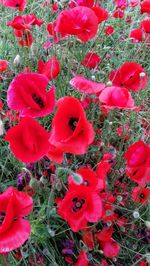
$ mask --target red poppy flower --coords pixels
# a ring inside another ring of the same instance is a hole
[[[36,25],[40,27],[44,22],[44,21],[37,18],[36,15],[32,14],[28,14],[30,15],[26,15],[20,16],[20,15],[15,17],[12,21],[8,21],[7,24],[7,25],[12,27],[13,28],[17,30],[30,30],[32,25]]]
[[[123,18],[124,16],[124,12],[119,10],[119,11],[114,12],[112,16],[115,18]]]
[[[108,11],[100,7],[98,3],[96,3],[91,9],[95,12],[95,16],[96,15],[98,20],[98,24],[99,24],[108,19],[109,15]]]
[[[0,60],[0,73],[5,71],[7,69],[9,62],[6,60]]]
[[[144,185],[148,182],[150,181],[150,147],[143,142],[144,141],[139,141],[137,142],[136,142],[129,147],[125,153],[124,156],[127,162],[127,173],[129,177],[140,185]]]
[[[58,213],[62,218],[68,222],[70,227],[71,227],[72,231],[77,232],[87,226],[87,222],[96,222],[101,218],[102,212],[102,204],[100,196],[94,191],[89,187],[85,186],[79,185],[76,189],[72,191],[69,190],[66,194],[63,200],[59,204]]]
[[[118,255],[120,251],[120,247],[119,244],[113,239],[111,238],[107,241],[101,242],[101,249],[102,249],[105,256],[109,258],[113,258],[117,256],[118,256]]]
[[[110,73],[109,77],[112,81],[114,86],[115,85],[122,86],[128,89],[129,90],[137,91],[145,88],[147,84],[147,77],[145,71],[140,64],[133,62],[125,62],[119,69],[115,70]],[[141,72],[145,73],[145,75],[142,79],[140,76],[140,73],[143,73]]]
[[[145,186],[146,184],[150,182],[150,163],[149,161],[149,166],[144,166],[136,167],[128,168],[126,172],[130,179],[133,180],[141,186]]]
[[[95,94],[100,92],[105,88],[105,84],[103,83],[98,83],[87,79],[83,76],[81,75],[77,75],[72,79],[70,81],[70,85],[77,89],[78,90],[85,93],[90,94]]]
[[[16,158],[26,163],[34,162],[38,160],[42,157],[47,154],[50,148],[49,141],[48,142],[49,136],[49,134],[37,121],[30,117],[24,117],[19,123],[18,125],[14,126],[10,129],[8,131],[4,139],[10,143],[10,148],[14,154]]]
[[[130,0],[129,6],[135,7],[136,6],[140,3],[140,0]]]
[[[33,42],[33,38],[31,32],[31,26],[34,25],[38,25],[40,27],[43,23],[44,21],[37,18],[34,14],[29,14],[31,15],[16,16],[12,21],[8,21],[8,26],[12,26],[10,27],[14,28],[14,34],[18,39],[19,45],[24,46],[30,47],[31,46]]]
[[[82,106],[78,99],[75,98],[70,96],[68,96],[61,98],[58,102],[58,109],[56,113],[52,122],[52,128],[50,140],[50,143],[59,148],[65,152],[76,154],[85,154],[89,144],[91,144],[94,138],[94,132],[92,126],[87,120]]]
[[[143,41],[145,36],[144,37],[144,33],[142,29],[140,28],[136,28],[138,29],[134,29],[130,32],[129,37],[131,38],[133,43],[136,42],[142,42]]]
[[[88,266],[89,265],[89,261],[86,254],[84,250],[82,250],[79,255],[78,258],[78,260],[75,264],[75,266]]]
[[[150,199],[150,189],[148,188],[144,188],[137,186],[139,187],[135,187],[132,191],[132,200],[136,203],[140,203],[144,205],[148,204],[148,200]]]
[[[119,254],[120,248],[119,244],[112,238],[113,230],[113,228],[112,227],[106,228],[108,227],[104,227],[101,232],[96,233],[96,238],[98,241],[102,250],[103,250],[105,256],[109,258],[113,258],[117,256]]]
[[[150,34],[150,19],[146,19],[142,21],[141,20],[140,26],[145,32]]]
[[[93,233],[91,229],[90,231],[90,228],[86,229],[83,229],[82,232],[82,240],[86,245],[88,248],[88,250],[93,250],[95,246],[94,241]]]
[[[19,45],[23,47],[30,47],[31,46],[33,42],[33,38],[31,32],[27,31],[24,31],[22,35],[22,36],[19,37],[18,40]],[[19,33],[19,31],[16,30],[14,31]]]
[[[127,89],[123,87],[120,87],[114,86],[112,87],[106,87],[101,93],[99,97],[100,102],[103,104],[106,109],[111,109],[115,108],[122,109],[129,109],[134,107],[134,101],[131,95]]]
[[[26,194],[27,193],[17,191],[14,187],[9,187],[6,191],[1,194],[0,195],[0,254],[7,253],[15,249],[20,247],[28,238],[30,234],[31,230],[30,224],[26,219],[25,221],[24,216],[28,216],[31,213],[33,204],[32,198]]]
[[[107,241],[112,237],[113,231],[113,227],[111,226],[109,227],[105,227],[100,231],[98,231],[95,235],[97,240],[100,241],[104,241],[102,242]]]
[[[99,183],[99,179],[98,179],[96,174],[93,170],[86,167],[83,167],[81,168],[75,172],[75,173],[80,175],[82,178],[82,183],[80,183],[84,186],[87,186],[93,189],[94,190],[99,191],[100,189]],[[75,190],[78,185],[74,182],[74,180],[72,176],[69,176],[68,178],[68,182],[69,190],[72,189],[70,190]]]
[[[49,23],[46,28],[49,34],[49,35],[53,37],[53,44],[56,44],[57,43],[62,39],[68,36],[68,34],[64,33],[60,33],[58,37],[58,34],[55,29],[56,23],[56,21],[52,22],[54,23]]]
[[[47,156],[49,159],[57,163],[57,164],[61,164],[63,162],[64,158],[64,154],[62,150],[56,147],[50,143],[49,152],[48,150]]]
[[[52,14],[53,14],[58,11],[59,11],[59,7],[57,3],[54,3],[51,8]]]
[[[101,261],[101,262],[100,266],[109,266],[106,260],[102,258]],[[96,265],[94,266],[98,266],[100,265]]]
[[[52,57],[45,63],[41,60],[38,61],[38,72],[41,74],[43,74],[50,80],[57,78],[58,74],[59,76],[60,70],[60,66],[59,62],[55,56]]]
[[[145,13],[150,14],[150,0],[144,0],[146,1],[142,1],[141,4],[141,14]]]
[[[93,38],[96,34],[98,29],[98,21],[97,17],[94,12],[90,8],[86,7],[79,6],[69,10],[65,10],[60,13],[57,18],[56,21],[55,31],[60,33],[63,34],[63,33],[68,34],[76,35],[81,41],[86,42]]]
[[[4,109],[3,108],[3,103],[0,99],[0,110]]]
[[[94,0],[76,0],[74,1],[70,1],[69,3],[69,7],[72,8],[76,7],[77,6],[81,6],[92,7],[94,3]]]
[[[46,115],[51,113],[54,109],[55,103],[55,89],[54,85],[49,91],[45,91],[48,84],[48,79],[43,75],[36,73],[23,73],[18,76],[14,78],[12,82],[10,84],[7,93],[7,103],[9,108],[13,110],[19,111],[21,116],[26,116],[26,115],[34,117],[42,117]]]
[[[127,0],[114,0],[114,2],[117,6],[116,9],[125,9],[128,5],[128,4]]]
[[[111,166],[111,164],[106,161],[102,160],[103,161],[100,161],[96,169],[96,173],[99,180],[98,182],[100,190],[103,191],[103,190],[106,191],[106,181],[107,173],[109,173]]]
[[[139,266],[148,266],[148,262],[147,261],[143,259],[143,260],[140,261]]]
[[[114,27],[112,26],[108,26],[104,31],[104,32],[106,35],[110,35],[114,33]]]
[[[127,151],[125,152],[124,156],[127,162],[127,167],[139,167],[149,165],[150,159],[150,147],[147,145],[142,141],[138,141],[128,147]]]
[[[11,8],[15,8],[20,10],[18,11],[22,11],[20,12],[24,11],[24,10],[26,6],[26,0],[0,0],[0,4],[6,7]]]
[[[87,53],[81,63],[81,64],[90,69],[94,68],[98,68],[97,67],[100,63],[102,58],[97,55],[97,53],[91,52],[89,53]]]

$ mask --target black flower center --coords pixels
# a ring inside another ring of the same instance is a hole
[[[140,195],[140,198],[144,198],[144,194],[142,192]]]
[[[0,224],[1,226],[5,218],[5,213],[6,212],[0,211]]]
[[[75,199],[74,197],[72,201],[73,203],[72,211],[75,212],[76,212],[81,209],[84,204],[85,204],[85,200],[81,198],[79,201],[78,197],[75,197]]]
[[[90,183],[86,180],[84,180],[83,184],[86,186],[90,185],[88,184]]]
[[[133,77],[133,75],[130,75],[129,79],[132,79]]]
[[[133,176],[137,174],[138,170],[137,170],[135,171],[134,171],[132,175],[133,175]]]
[[[36,95],[37,94],[33,94],[32,97],[32,99],[36,102],[34,103],[38,104],[41,109],[44,107],[44,103],[41,97]]]
[[[75,130],[78,122],[78,118],[71,117],[69,121],[69,126],[73,132]]]
[[[16,7],[19,7],[19,4],[17,2]]]

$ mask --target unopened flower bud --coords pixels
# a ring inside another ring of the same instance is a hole
[[[101,255],[102,254],[105,253],[101,250],[99,251]]]
[[[47,182],[46,178],[43,177],[45,176],[41,176],[40,178],[40,182],[43,184],[46,184]]]
[[[4,133],[4,128],[2,120],[0,118],[0,135],[1,137]]]
[[[92,75],[91,79],[94,80],[96,79],[95,75]]]
[[[18,53],[14,59],[13,63],[17,68],[20,64],[20,60],[21,62],[20,58],[21,59],[19,54]]]
[[[123,196],[118,195],[117,197],[117,201],[120,202],[121,202],[123,198],[121,197]]]
[[[141,78],[144,78],[146,74],[143,72],[141,72],[140,75]]]
[[[108,227],[112,226],[112,223],[113,222],[109,221],[106,223]]]
[[[116,262],[117,260],[116,256],[115,258],[114,256],[113,261]]]
[[[107,87],[112,86],[112,82],[110,81],[109,80],[106,84],[106,86],[109,86]]]
[[[49,228],[48,227],[48,232],[52,238],[53,237],[55,236],[55,231],[53,229]]]
[[[136,219],[138,219],[140,216],[139,212],[136,210],[133,212],[133,217]]]
[[[82,176],[76,173],[73,173],[72,176],[73,179],[76,184],[78,185],[82,184],[83,180]]]
[[[150,231],[150,221],[145,221],[146,228],[147,227]]]

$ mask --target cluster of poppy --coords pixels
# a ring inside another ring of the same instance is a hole
[[[133,29],[132,30],[130,33],[129,37],[132,38],[133,43],[138,42],[143,42],[147,43],[148,46],[150,42],[150,17],[149,19],[150,11],[150,2],[149,0],[145,0],[141,2],[140,8],[141,14],[145,14],[149,16],[145,18],[141,22],[139,28]]]
[[[145,72],[145,71],[140,64],[133,62],[126,62],[118,69],[113,70],[109,75],[109,79],[111,80],[112,84],[112,86],[107,86],[103,83],[99,83],[89,80],[87,80],[84,76],[78,75],[71,79],[70,84],[76,89],[87,94],[94,94],[99,97],[99,100],[101,104],[101,108],[109,110],[114,108],[123,109],[135,109],[134,101],[129,91],[134,91],[136,92],[140,90],[145,88],[147,84],[147,76]]]
[[[17,37],[19,45],[24,46],[30,47],[31,46],[33,42],[32,31],[31,26],[36,25],[40,27],[43,23],[44,21],[37,18],[34,14],[29,14],[31,15],[16,16],[13,20],[8,22],[7,25],[13,28],[14,30],[14,35]]]
[[[60,40],[68,36],[69,35],[73,35],[83,42],[86,42],[90,40],[95,37],[98,31],[99,24],[108,19],[109,15],[108,11],[104,9],[97,3],[92,0],[84,1],[80,1],[76,0],[68,3],[68,7],[71,9],[66,9],[60,12],[54,22],[48,24],[47,28],[49,35],[53,37],[53,44],[55,44]],[[30,47],[33,43],[33,39],[31,29],[31,25],[36,25],[41,26],[44,21],[37,19],[35,15],[31,14],[29,15],[17,16],[10,22],[8,22],[8,25],[14,28],[14,34],[18,39],[19,45],[24,46]],[[141,22],[140,28],[131,30],[130,37],[135,41],[143,41],[149,42],[149,18]],[[133,7],[140,4],[139,0],[131,0],[129,4],[127,0],[113,0],[116,5],[116,11],[111,15],[115,18],[124,18],[124,9],[129,6]],[[24,0],[18,0],[13,1],[9,0],[1,0],[1,4],[8,7],[13,8],[19,8],[20,11],[23,11],[26,4]],[[145,13],[149,14],[150,7],[149,0],[141,2],[141,14]],[[105,28],[104,33],[107,35],[111,35],[114,31],[113,25],[110,25]],[[57,7],[56,11],[59,9]]]
[[[55,198],[58,205],[58,213],[61,217],[67,221],[71,228],[73,232],[77,232],[81,229],[82,240],[90,252],[95,249],[95,245],[99,245],[99,246],[105,257],[112,259],[118,255],[120,250],[120,246],[112,237],[114,231],[113,226],[104,226],[102,230],[99,230],[94,227],[90,226],[86,227],[88,222],[93,223],[101,220],[105,223],[108,221],[117,222],[119,226],[119,216],[114,211],[112,204],[115,200],[109,193],[106,188],[106,176],[111,168],[111,164],[106,161],[104,157],[99,163],[97,167],[95,173],[91,168],[85,167],[79,169],[74,173],[81,176],[81,183],[76,183],[74,176],[68,176],[68,190],[63,199],[61,198]],[[73,259],[69,254],[64,258],[69,262],[75,265],[81,265],[80,263],[84,263],[83,265],[89,265],[90,259],[85,252],[81,251],[77,263],[74,264]],[[102,258],[103,265],[108,265],[106,261]],[[94,266],[99,265],[97,264],[93,264]],[[120,222],[124,223],[122,219]],[[124,222],[126,221],[124,218]]]
[[[52,113],[55,106],[55,88],[53,85],[49,91],[46,90],[49,80],[56,78],[60,70],[59,61],[54,57],[44,64],[40,59],[38,65],[38,69],[41,74],[29,72],[30,73],[23,73],[14,78],[9,87],[7,93],[7,103],[9,108],[18,112],[22,118],[18,125],[8,131],[5,139],[10,142],[10,146],[16,157],[24,162],[33,162],[45,155],[59,163],[63,162],[63,153],[65,152],[75,154],[85,154],[89,145],[94,141],[94,131],[91,124],[87,121],[85,113],[81,104],[75,97],[67,96],[60,99],[57,102],[58,109],[53,119],[51,132],[49,133],[32,118],[42,117]],[[147,76],[140,64],[132,62],[126,62],[118,69],[111,72],[109,77],[112,81],[112,86],[108,87],[103,83],[99,83],[86,79],[84,76],[78,75],[69,81],[71,85],[78,90],[87,94],[93,94],[97,96],[101,104],[101,108],[108,110],[115,108],[122,109],[134,109],[134,101],[129,91],[130,90],[137,91],[143,89],[147,84]],[[39,147],[39,139],[43,143],[42,147]],[[28,142],[29,136],[32,141]],[[15,138],[16,134],[18,135],[18,139]],[[141,78],[141,73],[145,75]],[[24,135],[21,134],[24,130]],[[24,143],[24,145],[19,144]]]

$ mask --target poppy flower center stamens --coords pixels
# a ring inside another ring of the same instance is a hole
[[[136,171],[138,170],[134,171],[132,175],[133,175],[133,176],[137,174],[138,171]]]
[[[86,186],[90,185],[88,184],[90,183],[86,180],[82,183]]]
[[[129,79],[132,79],[133,77],[133,75],[130,75]]]
[[[19,7],[19,4],[17,2],[16,7]]]
[[[85,202],[85,200],[84,199],[80,199],[80,201],[76,196],[72,201],[74,204],[72,210],[74,212],[76,212],[81,209],[83,205]]]
[[[69,126],[73,132],[75,130],[78,122],[78,118],[71,117],[69,121]]]
[[[1,226],[5,218],[5,213],[6,212],[0,211],[0,224]]]
[[[142,192],[140,195],[140,198],[144,198],[144,194]]]
[[[41,109],[44,107],[44,103],[41,97],[36,95],[37,94],[33,94],[32,97],[32,99],[36,102],[34,103],[38,104]]]

